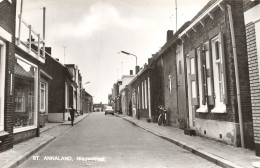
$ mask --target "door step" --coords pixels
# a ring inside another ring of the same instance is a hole
[[[185,135],[196,136],[196,133],[194,129],[184,129],[184,133]]]

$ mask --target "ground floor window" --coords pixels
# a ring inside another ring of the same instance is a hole
[[[42,82],[40,82],[40,111],[45,112],[46,110],[46,83]]]
[[[0,40],[0,131],[3,131],[4,129],[4,104],[5,100],[4,102],[5,94],[4,94],[5,92],[5,66],[6,50],[6,46],[4,42]]]
[[[14,128],[16,129],[31,126],[36,126],[37,122],[37,98],[38,94],[37,93],[38,70],[37,66],[22,58],[18,56],[16,56],[15,67],[15,73],[14,77],[15,83],[14,89],[15,103]],[[41,100],[40,108],[42,109],[45,104],[45,100],[43,103],[42,100],[46,96],[45,91],[46,86],[41,84],[41,90],[40,94],[41,94],[40,100]]]

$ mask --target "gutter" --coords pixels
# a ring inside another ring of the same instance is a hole
[[[240,88],[238,68],[237,53],[236,48],[236,44],[234,30],[233,20],[232,15],[231,6],[229,5],[227,5],[229,21],[231,34],[232,45],[233,51],[234,61],[235,71],[236,83],[237,99],[238,107],[239,123],[240,129],[241,143],[241,147],[244,148],[245,148],[244,141],[244,132],[243,127],[242,112],[241,105],[240,92]]]

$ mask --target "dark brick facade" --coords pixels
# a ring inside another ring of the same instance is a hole
[[[11,90],[13,90],[13,85],[11,86],[11,74],[14,74],[14,68],[15,46],[15,26],[16,4],[16,0],[12,0],[12,4],[6,0],[5,0],[1,2],[0,3],[0,27],[12,35],[12,41],[10,42],[6,41],[6,39],[3,39],[0,33],[0,39],[4,41],[6,44],[6,61],[5,82],[5,91],[4,122],[4,130],[10,134],[6,136],[0,136],[0,141],[1,139],[2,143],[0,143],[0,151],[4,151],[8,149],[13,147],[13,125],[14,105],[14,101],[13,92],[11,96],[10,91]],[[12,82],[14,82],[13,78]]]
[[[223,33],[224,43],[224,49],[226,72],[227,90],[228,102],[226,106],[226,113],[214,113],[210,112],[213,107],[209,107],[209,113],[196,113],[196,118],[207,120],[211,120],[220,121],[238,124],[238,114],[237,101],[236,84],[233,51],[232,45],[230,28],[229,24],[228,13],[226,5],[229,4],[232,9],[233,20],[235,32],[234,32],[236,41],[237,57],[238,59],[241,97],[241,102],[244,127],[245,140],[245,144],[247,148],[252,148],[253,144],[252,116],[251,107],[250,88],[249,84],[248,63],[246,55],[247,55],[246,46],[245,25],[244,27],[243,7],[242,9],[243,4],[242,0],[233,1],[225,0],[221,3],[225,10],[223,11],[219,8],[218,8],[210,14],[215,18],[213,20],[209,17],[205,18],[204,22],[204,26],[198,24],[194,27],[196,31],[195,33],[193,30],[189,32],[189,37],[185,36],[184,41],[184,55],[188,54],[192,50],[207,41],[218,35],[219,31]],[[240,146],[240,141],[239,130],[237,133],[233,138],[238,140],[231,140],[235,145]]]
[[[71,85],[72,81],[72,73],[70,76],[70,73],[67,68],[51,56],[48,54],[46,54],[46,58],[44,66],[42,67],[44,71],[50,75],[50,76],[54,79],[49,82],[49,110],[48,108],[49,113],[65,113],[66,110],[68,113],[68,109],[65,109],[65,82],[66,82],[70,85]],[[69,101],[69,106],[73,100],[72,100]],[[71,89],[72,91],[71,86],[70,86],[70,91]]]

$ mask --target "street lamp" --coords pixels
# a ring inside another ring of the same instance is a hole
[[[134,56],[136,59],[136,65],[135,69],[136,71],[136,75],[139,71],[139,68],[137,64],[137,56],[131,53],[125,51],[121,51],[121,53],[128,55]]]

